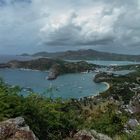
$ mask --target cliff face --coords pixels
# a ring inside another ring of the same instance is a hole
[[[61,66],[59,64],[55,64],[57,65],[54,65],[50,68],[48,76],[48,80],[53,80],[57,78],[57,77],[61,72]]]
[[[28,125],[25,124],[25,122],[24,118],[20,117],[18,117],[14,119],[10,119],[6,121],[0,122],[0,140],[38,140],[34,134],[30,129]]]

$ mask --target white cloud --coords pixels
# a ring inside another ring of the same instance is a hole
[[[113,41],[114,35],[114,24],[118,18],[118,17],[121,13],[120,9],[115,8],[114,10],[113,8],[112,14],[108,15],[103,14],[104,8],[105,7],[100,7],[100,12],[95,12],[97,11],[97,7],[95,7],[95,8],[84,11],[83,10],[81,15],[81,11],[77,12],[75,11],[64,14],[60,14],[55,17],[51,18],[51,16],[48,23],[48,20],[42,29],[41,27],[40,33],[43,42],[47,44],[56,45],[86,45],[94,45],[98,44],[109,43]]]

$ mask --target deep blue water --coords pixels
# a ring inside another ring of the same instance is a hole
[[[18,85],[21,87],[26,87],[31,88],[36,92],[38,92],[43,95],[46,90],[46,95],[50,96],[50,93],[53,97],[72,98],[79,98],[87,96],[95,95],[98,93],[103,91],[107,89],[107,87],[106,85],[102,83],[98,84],[93,82],[93,77],[96,75],[92,73],[82,74],[84,73],[74,74],[70,74],[59,76],[56,80],[52,81],[48,81],[45,77],[49,74],[47,72],[35,71],[27,71],[15,69],[0,69],[0,77],[2,77],[8,84],[13,85]],[[50,89],[50,87],[53,89],[52,92],[47,93],[47,89]]]

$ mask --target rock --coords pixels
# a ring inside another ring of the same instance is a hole
[[[4,122],[11,124],[10,123],[16,124],[14,125],[18,126],[22,126],[25,122],[24,118],[20,117],[18,117],[14,119],[10,119]]]
[[[74,140],[96,140],[92,135],[91,133],[85,130],[81,130],[83,131],[80,131],[74,135]]]
[[[135,129],[138,125],[140,125],[138,121],[135,119],[130,119],[127,124],[127,127],[131,129],[131,130]]]
[[[103,134],[99,133],[98,133],[94,130],[88,130],[90,131],[84,130],[80,130],[82,131],[79,131],[75,134],[73,138],[69,139],[65,139],[68,140],[113,140],[111,138]]]
[[[137,105],[133,106],[129,105],[127,108],[127,109],[124,110],[131,114],[136,114],[140,113],[140,105]]]
[[[18,117],[14,119],[10,119],[6,121],[0,122],[0,140],[38,140],[34,134],[30,129],[29,126],[26,125],[25,122],[24,118],[20,117]]]
[[[48,80],[54,80],[58,77],[57,76],[54,69],[50,69],[49,72],[47,79]]]
[[[53,65],[49,71],[48,78],[47,79],[49,80],[53,80],[57,78],[57,77],[60,73],[60,65],[58,64],[54,64],[56,65]]]
[[[90,131],[93,136],[98,140],[113,140],[111,138],[106,135],[99,133],[98,133],[94,130],[92,130]]]

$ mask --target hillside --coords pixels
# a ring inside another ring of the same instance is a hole
[[[44,57],[58,58],[61,59],[78,60],[104,60],[121,61],[140,61],[140,55],[135,55],[119,54],[114,53],[102,52],[97,51],[95,50],[90,49],[86,50],[81,50],[73,51],[57,52],[52,53],[46,52],[39,52],[31,55],[37,57],[39,56]]]
[[[45,71],[49,71],[49,76],[48,76],[49,78],[47,79],[51,80],[56,79],[56,77],[62,74],[71,73],[75,73],[88,71],[93,70],[98,67],[99,67],[98,65],[90,64],[88,64],[88,63],[84,61],[76,62],[69,62],[57,59],[41,58],[38,59],[26,61],[22,61],[14,60],[4,64],[0,64],[0,68],[18,68],[37,70]]]

